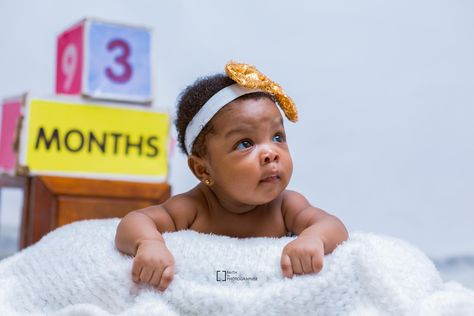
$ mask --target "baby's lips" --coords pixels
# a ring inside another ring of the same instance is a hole
[[[280,178],[279,174],[278,172],[274,172],[269,174],[264,175],[260,181],[263,182],[274,182],[279,180]]]
[[[265,182],[274,182],[278,180],[279,180],[280,177],[277,175],[273,176],[271,176],[267,177],[260,181]]]

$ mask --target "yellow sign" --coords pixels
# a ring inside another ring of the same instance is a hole
[[[32,99],[27,105],[25,118],[23,124],[20,164],[28,167],[31,174],[46,174],[69,175],[90,177],[141,180],[164,180],[167,176],[168,170],[167,151],[170,115],[139,109],[101,105],[85,104],[39,99]]]

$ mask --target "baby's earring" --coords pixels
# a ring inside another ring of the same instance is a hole
[[[204,182],[207,186],[211,186],[213,183],[212,179],[205,179]]]

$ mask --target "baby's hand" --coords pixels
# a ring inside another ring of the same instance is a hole
[[[163,241],[155,240],[147,240],[140,242],[134,260],[132,270],[132,278],[135,283],[143,282],[149,284],[161,291],[165,290],[171,282],[173,278],[175,270],[174,258]]]
[[[282,251],[281,266],[284,277],[292,278],[294,274],[301,274],[316,273],[322,270],[324,255],[324,245],[321,239],[304,237],[300,236],[286,245]]]

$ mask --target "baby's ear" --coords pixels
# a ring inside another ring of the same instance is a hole
[[[203,179],[205,179],[209,178],[209,173],[207,167],[206,160],[202,158],[195,155],[190,155],[188,158],[188,165],[190,169],[193,173],[198,179],[199,181],[203,181]]]

